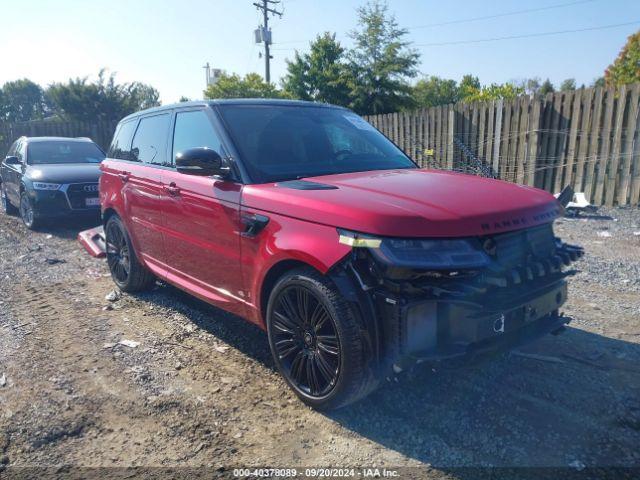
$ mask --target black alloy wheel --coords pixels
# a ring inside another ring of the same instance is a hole
[[[273,343],[282,369],[289,380],[301,391],[314,398],[326,397],[336,385],[340,370],[341,347],[334,321],[320,299],[308,288],[296,285],[287,287],[277,295],[273,312]]]
[[[107,242],[106,252],[107,262],[113,277],[118,285],[127,283],[131,268],[131,261],[128,242],[126,240],[124,232],[121,227],[117,222],[108,222],[105,234]]]

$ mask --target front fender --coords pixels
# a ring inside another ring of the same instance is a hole
[[[269,222],[265,228],[254,237],[241,236],[241,266],[246,286],[250,320],[264,327],[261,309],[262,301],[261,294],[263,282],[271,270],[284,262],[295,262],[307,265],[325,274],[337,263],[351,252],[351,247],[338,243],[339,236],[335,227],[300,220],[276,214],[256,211],[243,211],[243,214],[259,213],[269,217]]]

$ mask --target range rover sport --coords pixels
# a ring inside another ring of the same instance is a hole
[[[273,100],[222,100],[180,104],[138,112],[120,121],[106,160],[101,164],[100,193],[108,264],[117,287],[129,292],[147,289],[159,278],[216,306],[243,317],[265,329],[277,368],[297,395],[312,407],[327,409],[346,405],[370,393],[392,368],[416,361],[453,358],[513,346],[561,329],[568,320],[557,312],[567,297],[566,267],[584,253],[554,237],[552,224],[563,208],[552,195],[537,189],[469,175],[421,169],[376,129],[348,109],[305,102]]]

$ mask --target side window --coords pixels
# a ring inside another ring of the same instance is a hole
[[[18,141],[16,147],[14,155],[21,161],[24,161],[25,141]]]
[[[18,140],[15,140],[9,149],[6,156],[14,156],[15,154],[16,148],[19,142]]]
[[[194,110],[196,111],[177,112],[174,130],[172,157],[172,164],[176,154],[189,148],[202,147],[207,147],[214,150],[223,157],[222,147],[220,140],[214,129],[212,124],[204,110]]]
[[[166,165],[166,152],[167,138],[171,113],[163,114],[142,118],[134,136],[131,151],[132,159],[146,163],[160,165]]]
[[[120,123],[117,128],[107,155],[110,158],[126,160],[133,160],[131,152],[131,146],[132,140],[137,124],[137,120],[132,120],[125,123]]]

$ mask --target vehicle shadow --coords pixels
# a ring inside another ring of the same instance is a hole
[[[96,226],[100,224],[100,219],[98,215],[94,217],[68,218],[47,221],[36,230],[40,233],[50,234],[61,239],[75,239],[79,232]]]
[[[515,353],[481,357],[474,362],[421,364],[391,379],[386,379],[378,390],[358,403],[324,415],[355,433],[411,459],[426,463],[457,478],[477,478],[478,472],[458,467],[504,466],[509,467],[566,467],[574,461],[600,466],[620,466],[639,465],[637,446],[640,442],[640,345],[568,327],[564,334],[545,337]],[[264,332],[256,326],[194,298],[171,286],[162,286],[154,292],[142,295],[146,300],[174,308],[187,316],[199,327],[257,360],[270,369],[275,370]]]

